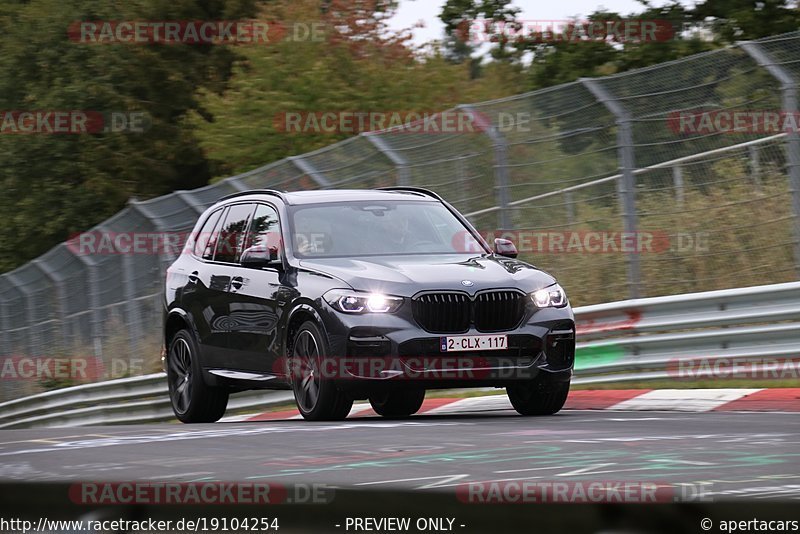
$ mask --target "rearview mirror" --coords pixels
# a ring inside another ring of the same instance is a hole
[[[499,238],[494,239],[494,249],[496,254],[502,256],[510,258],[517,258],[518,252],[516,247],[513,242],[507,239]]]
[[[272,246],[258,245],[246,249],[242,254],[240,261],[241,265],[248,268],[260,269],[265,267],[280,268],[282,263],[279,257],[279,252],[277,247]]]

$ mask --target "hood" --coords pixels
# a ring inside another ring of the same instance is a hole
[[[299,261],[302,267],[326,273],[345,281],[354,289],[408,297],[424,290],[458,290],[472,294],[483,289],[500,288],[518,288],[528,293],[555,283],[555,278],[522,261],[497,256],[468,256],[460,255],[385,256],[354,258],[307,259]],[[473,285],[465,285],[462,281],[470,281]]]

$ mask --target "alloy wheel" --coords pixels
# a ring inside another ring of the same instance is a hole
[[[170,386],[171,399],[176,411],[180,413],[187,413],[191,399],[192,377],[192,361],[191,350],[185,339],[178,338],[172,346],[169,356]]]

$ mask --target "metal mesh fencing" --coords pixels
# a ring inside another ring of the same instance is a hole
[[[333,188],[370,188],[394,185],[397,181],[396,170],[390,161],[369,140],[366,136],[358,136],[303,156],[302,160],[310,171],[325,177],[320,185]]]
[[[616,75],[584,80],[503,99],[461,106],[446,112],[465,118],[471,127],[449,131],[403,128],[363,134],[305,155],[288,158],[193,191],[181,191],[146,201],[132,200],[124,210],[91,230],[88,250],[79,237],[0,277],[0,399],[70,383],[55,376],[28,375],[19,361],[40,361],[50,357],[92,358],[101,367],[85,379],[94,380],[153,371],[158,367],[164,274],[200,213],[226,194],[256,188],[291,190],[326,188],[368,188],[395,185],[426,187],[435,190],[464,213],[488,237],[509,237],[517,243],[521,258],[557,275],[575,305],[796,280],[800,265],[800,139],[785,121],[797,116],[800,63],[800,32],[793,32]],[[141,254],[124,252],[112,237],[126,234],[169,235],[169,245]],[[750,123],[723,125],[720,120],[743,112],[780,117],[778,129]]]
[[[642,294],[648,296],[675,293],[674,288],[689,292],[792,281],[797,275],[792,251],[796,238],[792,231],[793,216],[782,140],[736,148],[700,158],[669,168],[650,170],[637,175],[637,211],[640,228],[662,239],[662,249],[642,256]]]

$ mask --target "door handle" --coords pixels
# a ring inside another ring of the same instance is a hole
[[[243,277],[236,276],[238,277],[233,277],[230,284],[231,288],[231,292],[236,292],[242,288],[244,284],[244,280]]]

